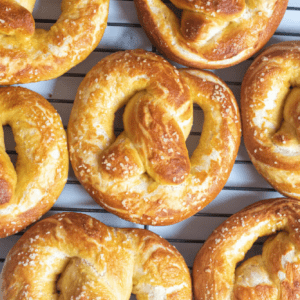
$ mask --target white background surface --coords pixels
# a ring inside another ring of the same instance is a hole
[[[175,225],[164,227],[156,227],[150,226],[149,229],[169,240],[183,255],[187,264],[191,269],[195,255],[211,232],[229,216],[246,206],[259,200],[276,197],[281,197],[256,171],[252,165],[242,142],[233,170],[225,187],[213,202],[197,214],[187,220]],[[111,0],[108,21],[108,25],[103,38],[95,51],[83,62],[58,79],[44,82],[22,85],[39,93],[49,100],[58,111],[62,118],[65,128],[67,127],[69,116],[78,86],[87,72],[102,58],[118,50],[141,48],[151,51],[155,51],[139,24],[134,5],[133,0],[125,0],[117,1]],[[123,220],[105,211],[96,204],[76,179],[70,165],[70,170],[68,182],[56,203],[47,216],[63,211],[76,211],[89,214],[108,225],[118,227],[143,227]],[[300,40],[300,0],[290,0],[285,16],[275,34],[267,44],[272,44],[288,40]],[[35,6],[34,16],[37,21],[37,27],[49,28],[60,15],[60,0],[39,0]],[[234,93],[239,103],[242,77],[254,58],[252,58],[236,66],[214,72],[228,84]],[[192,133],[188,139],[188,147],[191,153],[198,143],[203,121],[203,115],[201,110],[197,109],[195,113]],[[0,271],[8,252],[23,233],[0,240]],[[14,152],[14,143],[9,128],[6,127],[6,147],[12,159],[16,159]],[[119,131],[122,127],[121,117],[116,125]],[[253,248],[261,248],[257,245]]]

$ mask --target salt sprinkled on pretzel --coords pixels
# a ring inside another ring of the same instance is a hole
[[[232,93],[224,83],[211,73],[195,70],[178,70],[160,57],[142,50],[115,53],[100,61],[86,76],[78,90],[68,125],[68,137],[70,157],[75,174],[94,200],[109,211],[125,219],[142,224],[163,225],[176,223],[193,215],[214,199],[226,183],[233,165],[240,142],[240,123],[238,106]],[[193,122],[192,114],[193,102],[197,103],[204,111],[205,120],[199,145],[189,160],[185,142]],[[124,123],[124,132],[116,139],[113,131],[114,113],[125,104]]]
[[[62,12],[57,22],[48,31],[41,29],[35,29],[35,23],[31,14],[35,1],[31,0],[0,0],[0,84],[8,84],[23,83],[47,80],[58,77],[86,58],[94,49],[98,44],[103,35],[107,22],[109,0],[62,0],[61,8]]]
[[[36,93],[26,89],[18,87],[9,87],[0,89],[0,141],[0,237],[4,237],[18,232],[38,219],[51,208],[59,196],[66,182],[68,173],[68,156],[66,136],[60,117],[52,106],[48,103],[46,99]],[[15,169],[5,150],[4,138],[2,126],[7,125],[11,126],[16,144],[16,151],[18,155]]]
[[[261,201],[254,204],[233,215],[212,233],[198,253],[194,262],[193,271],[194,295],[196,300],[211,300],[268,299],[294,300],[299,299],[300,295],[300,206],[298,200],[280,198]],[[247,251],[251,248],[256,239],[266,235],[272,235],[263,245],[262,255],[252,257],[244,262],[235,270],[237,263],[243,260]],[[276,231],[282,231],[275,235]]]
[[[251,160],[258,171],[271,185],[281,193],[290,197],[300,199],[300,141],[299,143],[300,107],[299,103],[300,95],[300,42],[284,42],[272,46],[265,50],[252,64],[243,79],[241,97],[241,104],[243,127],[243,134],[246,147]]]
[[[29,229],[9,252],[2,272],[3,286],[3,300],[36,299],[48,300],[53,299],[129,299],[132,292],[136,294],[138,299],[161,300],[192,300],[190,273],[183,258],[177,250],[164,239],[147,230],[139,229],[121,229],[109,227],[87,215],[72,213],[54,215],[39,222]]]
[[[248,58],[259,50],[272,36],[279,24],[285,12],[289,0],[283,0],[279,1],[275,0],[254,0],[250,1],[240,0],[171,0],[172,4],[182,11],[180,20],[172,10],[162,0],[135,0],[137,10],[139,19],[148,36],[151,41],[166,57],[184,65],[197,68],[206,68],[210,69],[223,68],[236,64]]]

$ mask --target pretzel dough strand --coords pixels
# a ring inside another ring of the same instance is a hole
[[[177,299],[187,300],[192,299],[190,275],[184,260],[177,250],[164,239],[147,230],[137,229],[117,229],[106,226],[100,222],[86,215],[70,213],[56,215],[41,221],[26,232],[8,254],[5,265],[2,272],[4,300],[47,299],[86,299],[129,299],[132,292],[137,294],[137,299],[162,299],[166,300]]]
[[[235,4],[231,1],[172,1],[174,5],[183,10],[181,19],[181,23],[171,9],[160,0],[135,0],[139,20],[153,44],[157,46],[160,51],[169,58],[177,62],[191,67],[216,69],[227,67],[238,63],[246,59],[256,52],[268,41],[275,31],[281,20],[287,7],[288,1],[259,1],[239,1]]]
[[[1,84],[7,84],[22,83],[52,79],[58,77],[77,64],[86,58],[94,48],[98,45],[106,27],[108,11],[108,0],[73,0],[75,1],[62,0],[62,13],[57,22],[53,25],[49,31],[41,29],[37,29],[33,35],[29,37],[18,35],[0,35],[0,80]]]
[[[68,130],[70,157],[75,174],[93,198],[106,209],[125,219],[144,224],[165,225],[178,222],[194,214],[215,198],[224,185],[230,173],[236,156],[240,138],[240,124],[238,108],[232,93],[223,82],[210,73],[194,70],[178,71],[157,55],[140,50],[117,53],[110,55],[97,64],[87,75],[79,88],[69,121]],[[203,108],[206,122],[204,126],[200,143],[191,158],[191,173],[186,163],[187,155],[184,141],[187,137],[192,124],[192,106],[193,100]],[[124,116],[124,131],[116,140],[113,133],[114,112],[128,102]],[[172,168],[175,164],[178,171],[173,173]],[[159,166],[169,166],[167,170]],[[160,143],[155,142],[158,135]],[[139,133],[134,134],[132,128]],[[159,167],[149,170],[153,166]],[[141,122],[137,121],[141,116]]]
[[[289,239],[293,243],[295,251],[300,251],[300,226],[299,222],[300,218],[300,207],[297,200],[281,198],[263,201],[254,204],[234,215],[216,229],[208,239],[195,258],[193,271],[194,287],[195,296],[197,300],[238,299],[242,299],[233,294],[235,279],[235,267],[238,262],[242,260],[257,238],[262,236],[269,235],[277,231],[283,230],[288,233]],[[262,286],[268,285],[257,272],[255,268],[252,275],[246,273],[241,277],[246,281],[249,276],[257,279],[256,284],[252,287],[259,286],[263,292]],[[254,298],[250,299],[259,299],[262,295],[256,289],[257,297],[249,292]],[[288,254],[284,252],[282,258],[279,264],[285,259],[290,260],[289,258],[283,256]],[[280,272],[277,274],[271,274],[266,277],[281,276]],[[283,289],[280,285],[282,280],[278,280],[279,283],[278,290]],[[271,299],[268,294],[264,294],[265,299]],[[282,298],[279,299],[298,299],[294,297]],[[272,279],[270,286],[277,282]],[[249,281],[245,286],[250,290]],[[277,250],[274,252],[279,252],[283,249]],[[294,289],[298,289],[295,285]]]
[[[15,87],[13,88],[0,88],[0,121],[2,126],[6,124],[11,126],[16,144],[16,151],[18,155],[15,170],[5,150],[3,131],[2,127],[0,131],[0,184],[1,188],[0,221],[0,237],[11,235],[21,230],[39,218],[52,207],[60,194],[66,182],[68,173],[68,157],[66,139],[65,133],[59,116],[53,107],[41,96],[24,88]]]
[[[299,139],[297,132],[299,125],[300,110],[298,106],[299,101],[300,73],[300,42],[286,42],[274,45],[266,50],[256,59],[247,72],[242,83],[241,105],[242,109],[244,139],[248,153],[253,163],[259,172],[277,189],[284,194],[296,198],[300,197],[299,183],[300,151]]]

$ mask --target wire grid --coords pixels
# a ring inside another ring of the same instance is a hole
[[[111,226],[122,227],[136,227],[148,229],[164,237],[179,250],[184,257],[191,270],[195,255],[211,232],[227,218],[247,205],[262,199],[277,197],[281,197],[256,171],[252,165],[242,142],[232,173],[226,185],[216,199],[204,209],[189,219],[178,224],[164,227],[143,226],[124,221],[106,211],[95,203],[76,179],[70,165],[70,174],[65,188],[55,205],[44,217],[61,212],[73,211],[88,214]],[[62,118],[65,129],[75,96],[77,88],[89,69],[102,58],[114,52],[140,47],[158,54],[156,49],[147,38],[137,19],[133,0],[123,0],[119,1],[111,1],[110,6],[109,18],[106,31],[102,40],[98,46],[86,60],[57,79],[46,82],[21,85],[42,94],[55,107]],[[285,16],[276,32],[267,45],[289,40],[300,40],[300,0],[290,0]],[[239,93],[243,76],[255,57],[251,58],[233,67],[214,71],[231,89],[239,102]],[[56,22],[59,15],[60,0],[47,1],[40,0],[34,13],[37,27],[46,29]],[[195,123],[187,142],[189,151],[192,152],[199,140],[203,121],[203,114],[199,106],[194,106],[194,117]],[[0,271],[9,250],[24,232],[21,232],[13,236],[0,240]],[[4,127],[7,152],[14,162],[17,156],[14,148],[14,142],[10,128]],[[122,123],[122,117],[118,116],[115,129],[116,136],[123,130]],[[260,251],[262,242],[257,241],[250,252],[249,256]],[[181,66],[172,62],[175,66]]]

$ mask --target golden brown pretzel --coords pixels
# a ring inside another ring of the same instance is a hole
[[[246,147],[251,160],[259,173],[263,175],[266,180],[281,193],[290,197],[300,199],[300,153],[299,132],[300,108],[299,104],[300,94],[300,42],[284,42],[272,46],[265,50],[252,64],[243,79],[241,95],[241,104],[243,127],[243,134]]]
[[[48,103],[46,99],[34,92],[20,87],[0,88],[0,206],[0,237],[4,237],[18,232],[38,219],[51,208],[59,196],[66,182],[68,173],[68,156],[66,136],[60,117],[52,106]],[[15,169],[9,157],[5,151],[4,137],[2,126],[7,125],[11,126],[16,144],[16,151],[18,155]]]
[[[68,127],[68,138],[70,157],[75,174],[92,197],[104,208],[121,217],[141,224],[165,225],[178,222],[194,214],[214,199],[226,182],[232,168],[237,152],[240,140],[240,124],[238,108],[233,94],[223,82],[211,73],[195,70],[178,70],[157,55],[140,50],[115,53],[107,57],[98,63],[87,75],[79,87],[71,114]],[[205,120],[199,145],[189,160],[185,142],[192,125],[192,114],[193,100],[204,110]],[[116,139],[113,131],[114,113],[127,103],[123,118],[125,131]]]
[[[51,79],[58,77],[83,60],[91,53],[98,44],[103,35],[107,22],[109,0],[63,0],[61,5],[62,13],[57,22],[53,25],[49,31],[41,29],[35,29],[35,24],[31,14],[35,1],[31,0],[0,0],[0,84],[8,84],[32,82]]]
[[[299,284],[300,276],[300,208],[298,200],[280,198],[261,201],[256,203],[235,214],[222,224],[212,233],[198,253],[195,260],[193,270],[194,294],[196,300],[239,300],[244,299],[295,300],[300,298],[300,288]],[[236,264],[242,260],[257,238],[266,235],[271,235],[277,231],[282,231],[276,235],[271,236],[264,244],[262,254],[251,258],[247,260],[235,270]]]
[[[289,0],[273,0],[269,1],[261,0],[253,0],[249,1],[241,0],[234,1],[230,0],[170,0],[179,9],[183,10],[181,16],[181,21],[169,7],[160,0],[135,0],[137,10],[139,19],[149,38],[156,47],[165,55],[169,58],[177,62],[191,67],[212,69],[223,68],[236,64],[246,59],[259,50],[272,36],[279,24],[283,16]]]
[[[60,299],[104,299],[108,300],[129,299],[132,292],[137,295],[137,299],[174,300],[192,300],[190,273],[183,258],[177,250],[164,239],[147,230],[139,229],[120,229],[106,226],[101,222],[86,215],[73,213],[66,213],[53,216],[39,222],[27,231],[10,251],[6,259],[2,273],[3,285],[2,285],[4,300],[43,299],[43,300]]]

